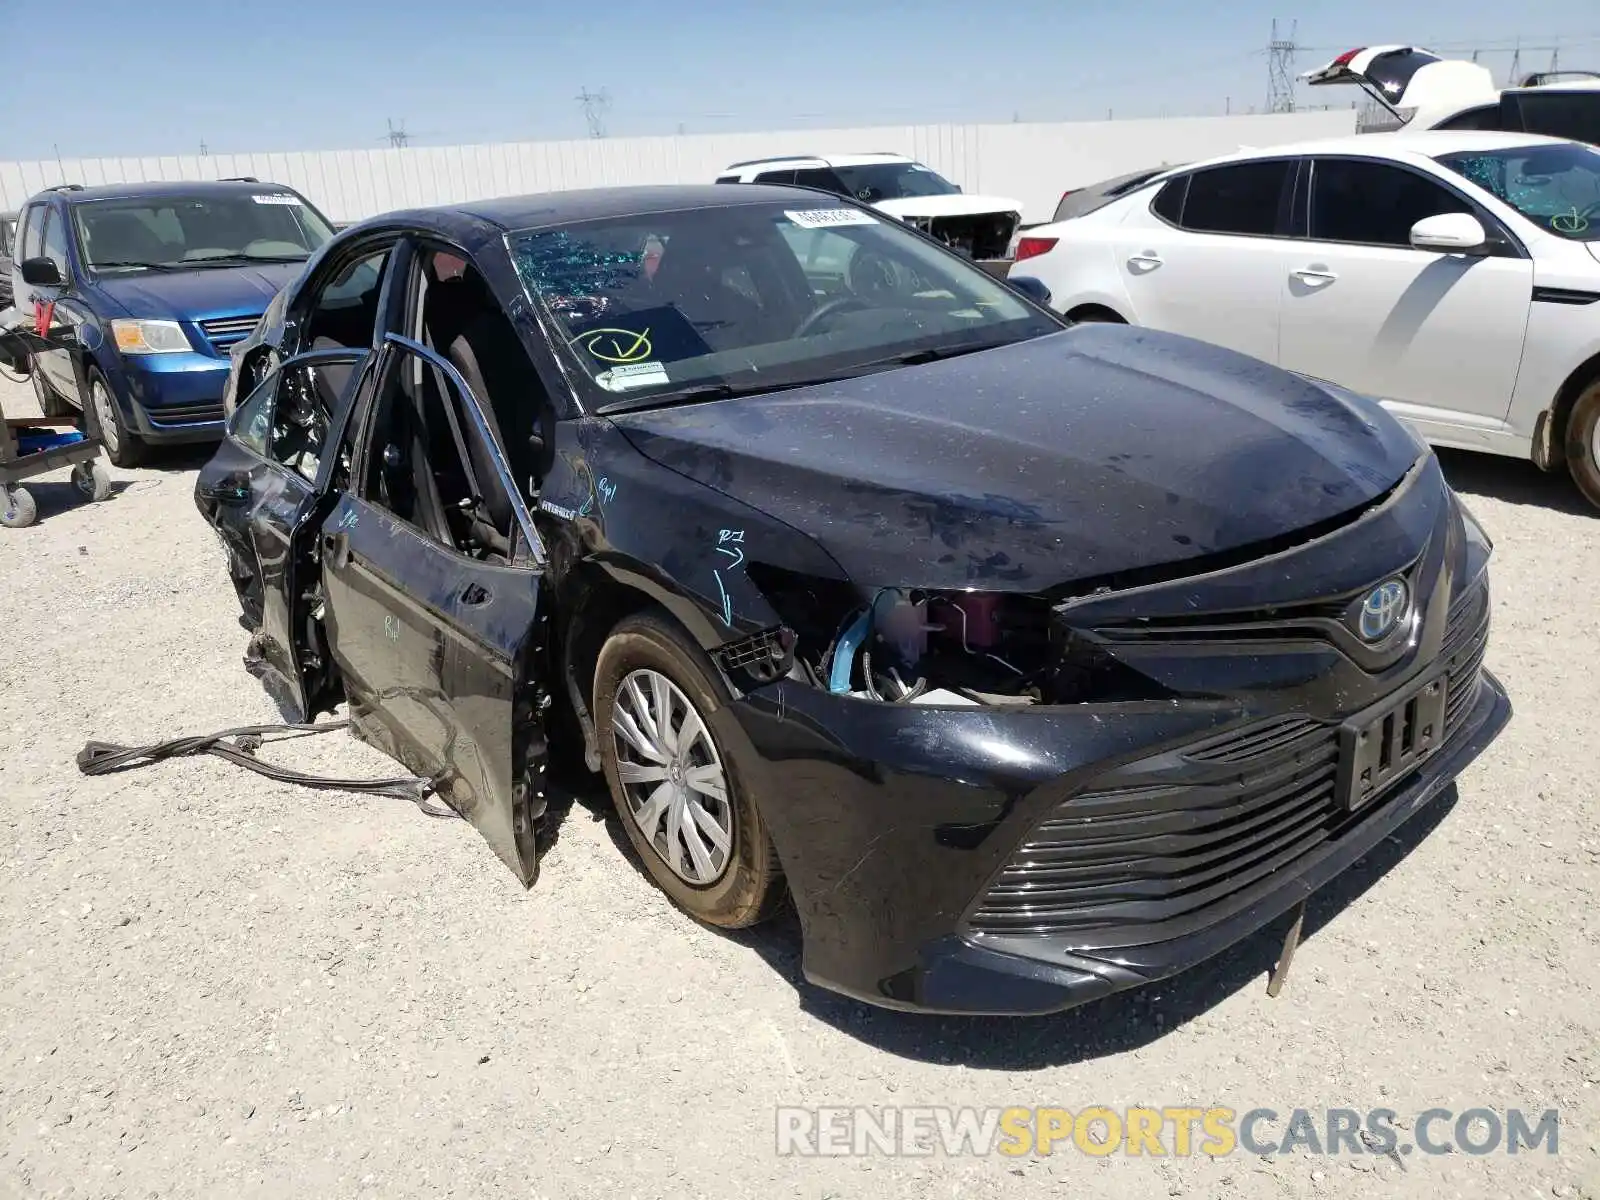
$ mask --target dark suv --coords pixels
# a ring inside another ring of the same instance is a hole
[[[298,273],[303,262],[334,235],[330,222],[300,194],[279,185],[243,180],[57,187],[32,197],[20,213],[11,281],[31,350],[29,367],[40,404],[48,416],[83,410],[90,433],[102,439],[110,459],[119,466],[137,465],[149,444],[215,441],[223,435],[222,393],[230,366],[229,347],[250,333],[271,299]]]

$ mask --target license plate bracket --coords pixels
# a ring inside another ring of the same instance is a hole
[[[1445,674],[1438,674],[1344,723],[1339,732],[1338,799],[1342,810],[1350,812],[1363,808],[1435,752],[1443,741],[1447,686]]]

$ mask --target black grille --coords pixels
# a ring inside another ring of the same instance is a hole
[[[224,419],[223,406],[218,402],[176,406],[166,406],[146,410],[152,423],[159,426],[218,422]]]
[[[967,922],[971,931],[996,935],[1024,935],[1095,931],[1094,940],[1113,945],[1118,927],[1141,925],[1140,940],[1180,934],[1201,912],[1263,884],[1267,877],[1382,807],[1371,803],[1352,815],[1337,805],[1338,728],[1291,715],[1253,725],[1185,749],[1181,757],[1212,775],[1212,779],[1086,792],[1059,804],[1008,862]],[[1449,673],[1445,737],[1454,736],[1477,694],[1490,621],[1487,588],[1481,582],[1452,604],[1441,659]],[[1170,933],[1142,927],[1170,923]]]
[[[786,673],[792,664],[792,650],[795,639],[793,633],[786,628],[779,627],[763,631],[741,641],[724,646],[718,653],[724,669],[731,674],[745,673],[762,682],[768,682]]]
[[[1447,663],[1448,676],[1445,733],[1446,739],[1454,734],[1477,696],[1488,639],[1491,611],[1487,586],[1480,581],[1452,603],[1441,658]]]
[[[994,934],[1044,933],[1174,921],[1245,889],[1325,841],[1334,830],[1337,736],[1333,727],[1309,726],[1288,743],[1242,759],[1216,758],[1220,762],[1237,762],[1247,768],[1212,783],[1147,787],[1082,794],[1058,806],[1007,865],[969,921],[971,930]],[[1260,726],[1239,735],[1241,754],[1247,741],[1270,731]],[[1274,729],[1281,737],[1287,726],[1275,723]]]
[[[199,322],[200,329],[212,344],[219,349],[223,349],[245,339],[254,329],[260,318],[260,314],[230,318],[221,318]]]

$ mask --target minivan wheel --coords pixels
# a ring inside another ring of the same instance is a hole
[[[137,467],[146,459],[147,448],[141,439],[129,430],[104,378],[97,369],[91,368],[88,375],[89,395],[85,411],[86,421],[90,434],[101,441],[112,464],[122,468]]]
[[[43,416],[50,418],[67,417],[76,412],[75,406],[59,395],[45,377],[36,359],[30,363],[30,375],[37,402]]]
[[[1569,471],[1577,485],[1591,504],[1600,509],[1600,379],[1596,379],[1580,394],[1568,419],[1566,427],[1565,454]]]
[[[715,735],[715,716],[725,705],[723,689],[703,652],[660,615],[644,614],[627,618],[616,627],[597,658],[594,709],[603,768],[623,829],[652,878],[679,906],[706,923],[726,929],[748,927],[774,914],[786,897],[781,867],[758,809],[751,798],[736,748]]]

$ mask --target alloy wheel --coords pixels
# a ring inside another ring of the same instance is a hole
[[[650,668],[630,672],[616,694],[612,720],[619,778],[631,818],[664,862],[684,881],[700,888],[715,883],[728,868],[733,849],[733,819],[725,767],[705,721],[684,692],[666,676]]]

